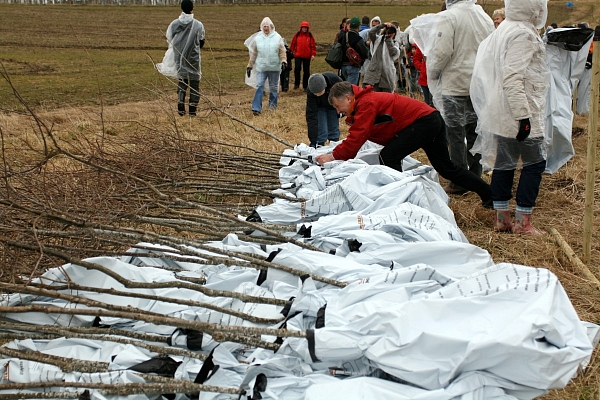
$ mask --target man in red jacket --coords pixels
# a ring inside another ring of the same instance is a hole
[[[424,150],[432,166],[442,177],[478,194],[484,207],[488,208],[492,207],[490,186],[475,174],[451,161],[448,151],[444,121],[438,111],[425,103],[417,100],[391,93],[374,92],[369,85],[364,89],[346,82],[338,82],[330,89],[329,101],[338,112],[346,115],[346,122],[350,127],[348,137],[330,153],[317,156],[316,160],[320,165],[335,160],[346,160],[354,158],[361,147],[367,140],[384,146],[380,153],[380,163],[402,172],[402,159],[419,149]]]
[[[308,85],[308,79],[310,75],[310,62],[316,57],[316,42],[311,32],[309,32],[310,26],[307,21],[303,21],[300,25],[300,29],[293,37],[290,48],[294,55],[295,61],[294,75],[295,79],[294,85],[294,89],[298,89],[300,84],[300,73],[302,69],[303,71],[302,87],[306,92]]]

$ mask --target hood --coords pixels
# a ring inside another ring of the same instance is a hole
[[[302,21],[300,25],[300,28],[304,27],[308,27],[306,28],[310,29],[310,25],[309,22],[305,21]]]
[[[367,93],[371,92],[372,91],[372,87],[371,85],[367,85],[365,88],[359,87],[361,86],[352,85],[353,93],[354,91],[355,100],[359,99],[361,97]]]
[[[375,20],[379,21],[380,25],[381,24],[381,20],[379,16],[375,16],[375,17],[371,19],[370,26],[371,27],[373,27],[373,21]]]
[[[262,21],[260,25],[261,31],[263,27],[263,26],[268,25],[266,26],[270,26],[272,32],[276,30],[275,29],[273,22],[272,22],[269,17],[265,17]]]
[[[478,1],[476,0],[445,0],[446,4],[446,8],[449,9],[453,6],[459,3],[472,3],[474,4]]]
[[[546,22],[548,12],[547,9],[547,0],[505,0],[505,14],[507,20],[526,22],[531,23],[536,29],[540,29],[544,27]]]
[[[194,15],[192,14],[187,14],[184,12],[182,12],[178,19],[179,19],[179,21],[185,24],[187,24],[191,22],[194,18]]]

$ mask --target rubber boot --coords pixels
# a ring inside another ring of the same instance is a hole
[[[531,224],[531,214],[524,214],[516,212],[515,215],[515,222],[513,225],[512,232],[515,233],[534,235],[541,235],[544,233],[534,228]]]
[[[184,116],[185,114],[185,104],[183,103],[178,103],[178,113],[180,116]]]
[[[193,104],[190,104],[189,107],[189,114],[191,117],[196,116],[196,113],[197,105]]]
[[[510,232],[514,229],[510,217],[510,211],[506,210],[496,210],[494,225],[494,231],[501,232]]]

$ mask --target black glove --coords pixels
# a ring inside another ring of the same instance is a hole
[[[518,142],[522,142],[529,136],[531,127],[529,118],[526,118],[519,121],[519,130],[517,135],[516,138]]]
[[[246,70],[247,77],[250,78],[251,73],[252,69],[251,67],[247,67]]]
[[[592,63],[591,61],[587,61],[585,65],[585,69],[591,69],[592,67]]]
[[[286,62],[282,62],[281,67],[281,72],[283,72],[287,70],[287,64]]]

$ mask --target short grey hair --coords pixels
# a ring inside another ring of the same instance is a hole
[[[329,92],[328,100],[329,104],[333,105],[333,99],[340,99],[347,95],[352,95],[354,94],[351,83],[346,81],[335,83],[332,87]]]

